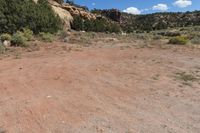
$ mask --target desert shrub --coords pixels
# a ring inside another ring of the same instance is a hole
[[[50,33],[47,33],[41,32],[39,35],[42,41],[47,42],[52,42],[54,39],[54,35]]]
[[[28,40],[26,41],[31,41],[33,37],[33,31],[27,28],[23,28],[23,36]]]
[[[195,31],[199,32],[200,31],[200,27],[199,26],[195,26],[194,28],[194,32]]]
[[[109,30],[105,28],[107,27],[105,26],[109,26],[108,25],[105,20],[101,19],[97,19],[97,20],[90,21],[94,24],[93,25],[92,31],[99,32],[105,32]]]
[[[71,28],[75,30],[80,31],[84,30],[84,20],[79,16],[74,16],[73,24],[72,22],[71,24]]]
[[[114,33],[112,32],[119,33],[121,30],[120,26],[116,23],[111,22],[105,19],[87,20],[89,19],[87,19],[85,20],[79,16],[75,16],[77,17],[74,17],[74,20],[72,24],[71,25],[72,29],[79,31],[84,31],[82,30],[86,31],[101,32],[107,32]]]
[[[138,39],[147,40],[148,40],[149,36],[147,34],[141,33],[140,34],[138,33],[133,35],[135,36],[134,37]]]
[[[67,31],[61,30],[63,31],[59,31],[56,35],[60,38],[58,39],[65,39],[71,34]]]
[[[177,31],[160,31],[156,34],[163,36],[165,36],[172,37],[181,36],[181,33]]]
[[[26,47],[27,45],[26,44],[26,40],[27,40],[24,36],[22,32],[18,31],[17,33],[13,34],[12,38],[11,39],[11,45],[16,46]]]
[[[174,37],[169,40],[169,44],[178,44],[183,45],[187,44],[189,40],[185,37],[181,36],[176,36],[178,37]]]
[[[195,38],[191,39],[191,43],[194,44],[200,44],[200,37],[196,37],[198,36],[194,37]]]
[[[32,0],[0,0],[0,33],[14,33],[18,30],[22,30],[24,26],[30,29],[35,33],[44,32],[51,32],[53,33],[58,31],[62,27],[62,23],[59,17],[55,13],[49,4],[47,0],[38,0],[37,4]]]
[[[7,33],[5,33],[1,35],[0,38],[0,39],[2,42],[6,40],[9,41],[11,40],[11,35]]]
[[[117,33],[121,32],[121,29],[119,25],[114,23],[110,23],[109,28],[109,30],[108,31],[112,33]]]
[[[177,31],[173,32],[174,31],[167,31],[166,33],[165,31],[165,36],[172,37],[181,36],[181,33]]]
[[[153,40],[159,40],[163,38],[163,36],[159,35],[153,35]]]
[[[4,45],[3,45],[1,41],[0,42],[0,54],[1,54],[5,53],[6,49]]]

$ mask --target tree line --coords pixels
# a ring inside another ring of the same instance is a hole
[[[52,33],[56,32],[60,29],[62,28],[62,23],[58,15],[55,14],[51,7],[48,3],[48,0],[38,0],[38,2],[36,3],[32,1],[34,0],[0,0],[0,33],[14,33],[18,30],[20,30],[24,28],[25,27],[32,30],[35,33],[44,32],[48,32]]]

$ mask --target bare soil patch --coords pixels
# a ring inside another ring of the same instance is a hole
[[[182,46],[159,47],[137,46],[138,41],[124,44],[119,41],[115,43],[111,43],[109,38],[107,43],[99,43],[89,46],[64,43],[59,42],[45,45],[32,52],[20,52],[19,58],[15,58],[14,54],[0,60],[0,132],[13,133],[95,133],[180,133],[198,133],[200,129],[200,54],[199,50],[194,49]]]

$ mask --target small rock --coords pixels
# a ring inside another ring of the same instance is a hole
[[[45,97],[50,98],[53,97],[49,95]]]
[[[7,47],[11,45],[11,42],[6,40],[3,42],[3,45]]]
[[[63,40],[63,42],[69,42],[70,39],[67,37],[66,36]]]

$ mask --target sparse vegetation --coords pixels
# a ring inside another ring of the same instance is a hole
[[[26,47],[27,46],[26,41],[27,40],[24,36],[22,32],[19,31],[13,35],[11,39],[11,45],[13,46],[17,46]]]
[[[2,42],[6,40],[9,41],[11,40],[11,35],[7,33],[5,33],[1,35],[0,38],[0,39]]]
[[[191,41],[192,44],[200,44],[200,37],[196,37],[198,36],[194,37]]]
[[[54,35],[50,33],[47,33],[41,32],[39,35],[42,41],[47,42],[53,42],[54,38]]]
[[[23,36],[28,40],[26,41],[31,41],[33,38],[33,31],[27,28],[23,28]]]
[[[21,59],[21,53],[17,52],[15,52],[14,57],[14,59]]]
[[[153,40],[158,40],[163,38],[163,36],[159,35],[153,35]]]
[[[189,40],[185,37],[181,36],[176,36],[178,37],[174,37],[169,40],[169,44],[178,44],[183,45],[187,44]]]
[[[178,79],[179,79],[185,82],[192,82],[198,79],[192,74],[191,74],[184,72],[178,72],[180,73],[176,73]]]
[[[120,31],[120,27],[117,23],[111,22],[108,20],[101,18],[103,19],[90,20],[86,19],[86,20],[80,17],[81,16],[77,16],[73,18],[75,19],[74,20],[71,26],[72,26],[72,29],[79,31],[88,31],[86,32],[90,31],[99,32],[119,33],[121,30]]]
[[[152,79],[155,80],[159,80],[160,76],[161,75],[157,74],[153,76]]]
[[[177,79],[181,81],[182,83],[182,84],[190,86],[192,86],[192,83],[196,81],[199,81],[200,79],[198,74],[193,72],[180,72],[176,73],[176,77],[175,75],[176,79]]]
[[[4,54],[6,50],[5,46],[1,44],[1,41],[0,44],[0,54]]]

